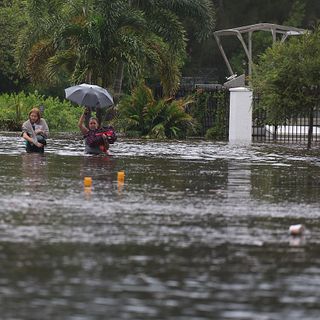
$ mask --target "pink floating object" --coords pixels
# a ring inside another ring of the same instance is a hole
[[[302,224],[299,224],[295,225],[291,225],[289,228],[289,233],[292,235],[301,235],[304,231],[305,228],[304,227]]]

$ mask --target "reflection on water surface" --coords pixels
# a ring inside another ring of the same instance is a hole
[[[319,305],[320,260],[318,254],[320,240],[318,159],[315,154],[305,155],[297,149],[278,146],[253,145],[246,148],[198,141],[180,142],[120,141],[111,147],[111,157],[84,156],[82,141],[76,138],[65,139],[57,138],[48,141],[48,149],[44,155],[26,154],[20,137],[4,133],[0,137],[0,176],[2,187],[0,202],[0,276],[1,314],[3,319],[223,319],[318,319]],[[306,233],[301,237],[288,236],[289,225],[301,222],[306,225]],[[92,176],[93,184],[91,189],[84,189],[83,178]],[[123,186],[118,184],[116,173],[125,170],[125,180]]]

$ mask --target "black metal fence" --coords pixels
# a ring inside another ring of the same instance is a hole
[[[308,143],[308,135],[310,128],[310,124],[312,124],[312,132],[311,139],[312,143],[320,142],[320,109],[316,107],[310,116],[302,116],[290,117],[284,122],[278,125],[268,124],[266,114],[263,108],[258,107],[260,102],[259,97],[253,97],[253,141],[274,142],[278,142],[302,144]]]
[[[191,114],[198,122],[200,126],[199,135],[219,140],[228,140],[229,124],[229,113],[230,93],[226,88],[218,84],[201,84],[192,83],[181,85],[176,95],[176,99],[190,95],[197,97],[195,103],[187,108],[187,112]],[[313,144],[320,143],[320,108],[315,108],[311,117],[303,116],[290,117],[283,123],[276,125],[268,123],[265,110],[259,105],[260,101],[258,97],[254,95],[252,109],[253,114],[252,133],[253,141],[293,143],[298,144],[308,144],[308,135],[310,128],[310,123],[313,123],[312,130],[311,140]],[[208,137],[208,132],[212,134]]]
[[[229,93],[223,86],[216,84],[194,84],[192,85],[182,85],[176,94],[176,98],[184,97],[189,95],[193,95],[195,101],[193,104],[189,105],[186,111],[194,117],[199,125],[198,135],[203,136],[208,135],[211,139],[228,140],[229,114]]]

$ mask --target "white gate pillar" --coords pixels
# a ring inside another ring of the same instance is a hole
[[[242,144],[251,143],[252,139],[252,91],[247,88],[243,87],[239,87],[237,88],[230,88],[230,99],[229,122],[229,142],[234,143],[240,143]]]

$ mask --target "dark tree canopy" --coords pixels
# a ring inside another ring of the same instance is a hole
[[[158,12],[166,8],[179,13],[179,18],[186,31],[187,56],[182,72],[182,76],[207,76],[220,83],[224,82],[227,74],[227,69],[213,36],[200,43],[211,31],[263,22],[312,29],[318,22],[320,15],[320,0],[267,0],[263,1],[251,0],[236,1],[232,0],[204,0],[200,2],[214,7],[216,12],[214,30],[210,30],[212,23],[209,29],[197,17],[203,16],[203,12],[195,10],[195,5],[198,1],[187,0],[163,1],[118,1],[119,6],[130,3],[136,9],[143,10],[152,16],[155,11],[152,5],[156,3]],[[36,26],[44,21],[45,17],[52,17],[61,6],[66,4],[77,3],[75,7],[82,8],[82,4],[94,4],[99,5],[112,2],[109,1],[93,0],[87,1],[77,0],[69,1],[53,0],[55,1],[33,0],[20,1],[16,0],[5,0],[0,3],[0,22],[2,31],[0,35],[1,47],[0,52],[1,56],[0,69],[0,91],[5,91],[25,89],[25,84],[17,70],[17,65],[19,61],[15,60],[16,43],[17,37],[26,24],[32,23]],[[229,38],[224,45],[239,73],[246,68],[244,64],[244,54],[239,41]],[[252,53],[256,56],[261,54],[271,43],[268,37],[263,34],[257,33]],[[22,10],[21,5],[28,4],[28,10]],[[27,17],[26,12],[33,12],[34,16]],[[188,14],[188,9],[182,10],[182,5],[190,9]],[[33,36],[37,36],[36,28]]]

